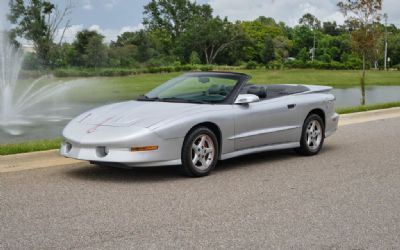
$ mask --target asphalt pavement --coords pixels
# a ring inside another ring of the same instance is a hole
[[[5,173],[0,173],[0,249],[328,249],[400,249],[400,118],[395,118],[340,127],[339,131],[325,142],[325,146],[321,154],[313,157],[302,157],[289,150],[256,154],[225,161],[208,177],[196,179],[182,177],[171,167],[126,170],[95,167],[88,165],[76,165],[37,169]]]

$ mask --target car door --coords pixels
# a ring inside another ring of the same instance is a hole
[[[295,96],[287,96],[274,99],[261,101],[259,102],[242,105],[235,105],[236,112],[235,121],[235,134],[234,138],[235,142],[235,151],[250,148],[292,142],[298,142],[301,134],[301,125],[300,116],[296,109],[297,108]]]

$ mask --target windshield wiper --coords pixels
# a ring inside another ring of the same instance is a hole
[[[191,103],[205,104],[209,103],[204,101],[198,100],[190,100],[181,98],[173,97],[170,97],[166,98],[162,98],[158,99],[161,101],[170,102],[174,102]]]
[[[137,98],[138,101],[156,101],[160,99],[157,97],[149,97],[146,95],[142,95]]]

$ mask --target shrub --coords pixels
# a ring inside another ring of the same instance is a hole
[[[201,71],[212,71],[214,68],[214,66],[212,65],[202,65],[200,68]]]
[[[244,68],[249,69],[256,69],[257,67],[257,63],[253,61],[249,61],[246,65],[246,67]]]
[[[190,56],[190,59],[189,60],[191,65],[201,64],[201,61],[199,55],[196,51],[193,51]]]
[[[400,64],[395,64],[397,65],[393,65],[391,68],[395,69],[400,70]]]

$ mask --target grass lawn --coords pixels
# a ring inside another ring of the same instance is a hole
[[[273,84],[288,83],[302,84],[321,85],[344,88],[359,86],[360,82],[361,71],[325,70],[299,69],[295,69],[291,70],[276,71],[258,70],[243,70],[239,71],[253,76],[252,82],[257,83]],[[366,77],[366,84],[371,86],[376,85],[384,86],[395,85],[400,85],[400,71],[368,71]]]
[[[73,91],[73,97],[77,100],[86,100],[89,102],[99,102],[121,100],[129,100],[147,92],[160,84],[181,74],[175,72],[173,73],[149,74],[145,74],[121,77],[103,77],[85,78],[77,80],[85,83],[79,85],[80,92]],[[343,71],[302,69],[284,70],[266,70],[258,69],[256,70],[236,70],[236,72],[246,73],[253,77],[250,82],[264,84],[275,84],[290,83],[299,84],[322,85],[343,88],[358,87],[360,79],[360,71]],[[400,85],[400,71],[368,71],[366,83],[369,86],[381,86]],[[63,81],[70,80],[76,80],[72,78],[62,78]]]
[[[62,139],[58,138],[59,139],[47,140],[40,140],[21,143],[15,144],[0,144],[0,155],[8,155],[22,153],[33,152],[38,151],[42,151],[54,149],[58,149],[59,148],[62,141]]]

